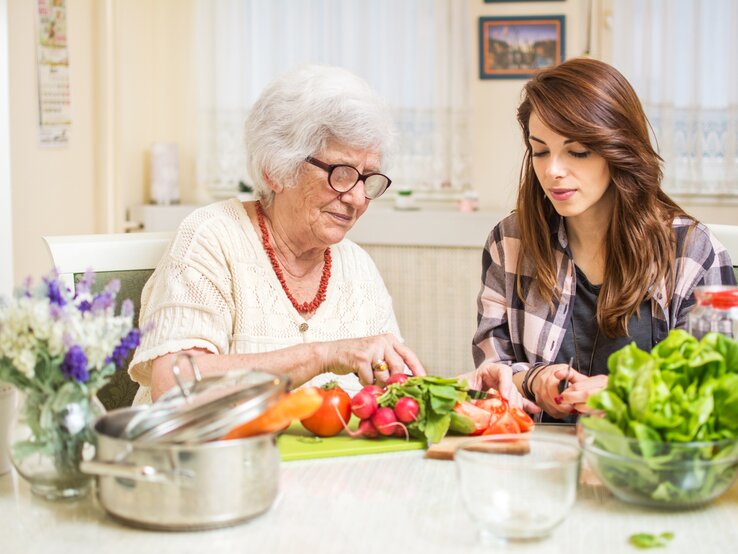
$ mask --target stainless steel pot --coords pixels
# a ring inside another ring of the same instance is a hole
[[[272,505],[278,490],[279,454],[274,433],[236,440],[181,444],[130,440],[125,437],[124,430],[131,419],[150,407],[140,406],[116,410],[97,418],[94,428],[98,436],[95,460],[82,462],[82,471],[97,475],[97,493],[100,504],[114,518],[133,526],[163,530],[199,530],[233,525],[263,513]]]

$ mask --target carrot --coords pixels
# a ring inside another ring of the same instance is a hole
[[[316,387],[304,387],[285,395],[275,404],[270,407],[262,414],[256,418],[232,429],[222,438],[226,440],[249,437],[255,435],[280,431],[289,425],[293,420],[306,418],[314,414],[322,406],[323,398],[319,391]]]

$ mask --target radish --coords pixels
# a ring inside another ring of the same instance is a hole
[[[378,397],[382,395],[385,391],[380,387],[376,385],[368,385],[364,387],[358,392],[362,393],[367,392],[374,396],[374,397]]]
[[[351,409],[354,415],[361,419],[366,419],[372,416],[377,409],[377,397],[369,391],[362,390],[351,399]]]
[[[390,378],[386,381],[387,385],[394,384],[396,383],[402,385],[408,380],[409,376],[404,373],[396,373],[389,377]]]
[[[394,434],[397,425],[397,419],[392,408],[386,407],[379,407],[371,417],[371,421],[379,434],[387,436]]]
[[[397,426],[395,431],[394,434],[396,437],[403,438],[408,441],[410,437],[406,426],[401,423],[397,422],[396,425]]]
[[[394,409],[394,413],[399,421],[405,423],[409,423],[416,420],[419,412],[419,406],[417,401],[411,397],[402,397],[397,402]]]
[[[378,432],[370,419],[362,419],[359,424],[356,436],[368,438],[375,438],[378,436]]]

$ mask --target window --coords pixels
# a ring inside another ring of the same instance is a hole
[[[450,185],[459,189],[469,182],[468,116],[469,22],[466,3],[453,0],[269,0],[199,0],[198,5],[198,165],[198,182],[206,184],[214,197],[233,195],[240,180],[246,180],[243,126],[250,107],[270,80],[291,67],[305,63],[320,63],[343,66],[366,79],[391,104],[399,132],[398,151],[389,170],[395,188],[406,187],[434,190]]]
[[[735,31],[738,27],[738,4],[732,0],[618,0],[613,3],[613,47],[614,63],[633,84],[641,99],[654,130],[659,150],[665,162],[664,188],[671,194],[686,196],[695,195],[738,196],[738,36]]]

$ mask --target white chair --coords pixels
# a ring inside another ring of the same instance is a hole
[[[83,273],[90,268],[97,273],[108,272],[152,270],[157,264],[175,233],[171,232],[152,232],[150,233],[131,233],[47,236],[43,237],[55,267],[70,287],[74,287],[74,275]]]
[[[43,237],[54,265],[69,288],[74,290],[77,282],[89,268],[96,273],[95,288],[101,288],[112,279],[119,279],[121,283],[120,299],[130,298],[134,305],[134,323],[137,324],[142,289],[165,251],[174,234],[169,232],[147,233],[49,236]],[[107,409],[130,405],[139,386],[131,380],[125,371],[115,373],[109,384],[101,389],[98,396]]]
[[[706,224],[711,231],[725,247],[729,253],[734,266],[738,265],[738,225],[712,224]]]
[[[709,229],[726,248],[730,256],[737,279],[738,279],[738,225],[712,224],[706,224]]]

